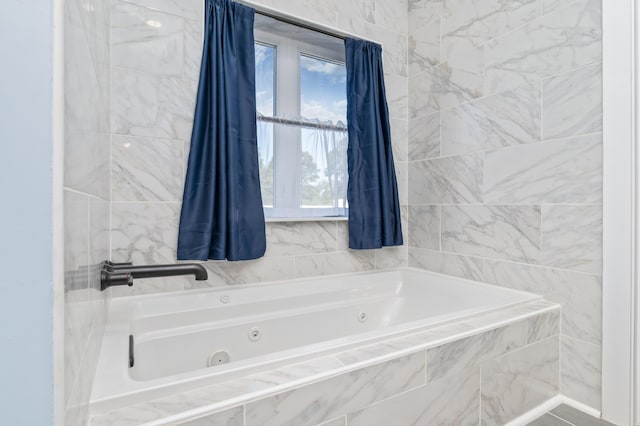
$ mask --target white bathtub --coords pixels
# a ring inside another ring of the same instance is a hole
[[[328,353],[336,352],[478,314],[534,301],[541,296],[413,269],[337,276],[263,284],[248,285],[157,295],[114,299],[109,306],[109,315],[92,394],[92,408],[99,412],[254,373]],[[133,349],[134,365],[129,367],[129,335],[134,339]],[[215,353],[229,355],[228,363],[216,364],[225,357],[210,357]]]

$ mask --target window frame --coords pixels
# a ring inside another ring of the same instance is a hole
[[[291,175],[301,176],[302,145],[301,140],[301,128],[278,126],[274,126],[273,157],[273,207],[263,207],[266,219],[276,221],[291,220],[346,220],[349,210],[344,207],[338,216],[335,209],[318,207],[302,208],[300,204],[302,189],[300,179],[290,179]],[[345,66],[345,51],[338,52],[334,50],[295,39],[295,31],[291,32],[291,37],[273,34],[266,31],[255,29],[254,34],[254,43],[275,47],[275,61],[274,116],[297,117],[301,115],[301,55]],[[299,141],[295,145],[288,142],[293,139]],[[290,172],[292,163],[298,170]],[[278,167],[278,164],[286,164],[286,167]],[[327,37],[319,34],[318,37]]]

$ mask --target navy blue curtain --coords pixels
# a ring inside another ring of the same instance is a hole
[[[403,244],[401,224],[401,216],[391,142],[388,107],[386,100],[381,46],[371,42],[347,38],[345,42],[346,53],[347,87],[348,157],[349,245],[350,249],[371,249]]]
[[[177,257],[181,260],[247,260],[263,256],[266,248],[265,225],[259,178],[256,119],[254,36],[253,31],[254,9],[226,0],[205,0],[204,46],[191,143],[180,221]]]

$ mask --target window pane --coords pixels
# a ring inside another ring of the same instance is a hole
[[[262,115],[269,116],[273,116],[275,108],[275,64],[276,48],[273,46],[256,43],[255,48],[256,76],[256,102],[257,112]],[[269,207],[273,206],[273,143],[274,129],[273,124],[262,122],[257,122],[257,133],[261,189],[264,207]]]
[[[273,186],[274,178],[273,146],[274,124],[258,121],[257,126],[258,153],[259,155],[259,171],[261,190],[263,205],[266,207],[273,207]]]
[[[339,122],[346,123],[346,69],[344,65],[304,55],[301,55],[300,88],[301,104],[301,115],[308,119],[317,119],[323,121]]]
[[[256,79],[256,102],[257,112],[263,115],[270,116],[274,116],[274,110],[275,100],[274,96],[275,90],[275,64],[276,48],[273,46],[257,43],[255,45]]]
[[[312,129],[302,128],[301,188],[302,187],[301,207],[305,208],[312,207],[330,209],[346,208],[347,176],[346,152],[347,148],[347,133],[333,130]]]

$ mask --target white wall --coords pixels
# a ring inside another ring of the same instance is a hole
[[[0,381],[3,391],[0,400],[0,424],[13,425],[52,425],[54,416],[53,285],[53,187],[53,92],[54,1],[46,0],[19,1],[9,0],[2,2],[0,13],[0,49],[4,57],[0,83],[0,138],[4,151],[0,159],[0,183],[2,198],[0,253],[1,276],[0,281],[0,334],[2,341]]]

